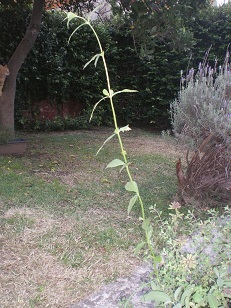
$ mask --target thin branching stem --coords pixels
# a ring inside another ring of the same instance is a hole
[[[121,150],[121,154],[123,158],[126,167],[126,171],[129,179],[131,183],[134,183],[132,175],[130,171],[126,152],[124,149],[123,143],[118,125],[117,118],[114,106],[113,97],[114,92],[112,90],[110,82],[110,78],[107,64],[104,53],[99,37],[94,28],[89,21],[82,17],[78,16],[75,17],[78,18],[91,28],[97,40],[100,51],[100,55],[102,58],[103,63],[106,77],[108,94],[108,97],[110,101],[110,104],[112,112],[115,130],[115,134],[117,135],[119,144]],[[154,265],[154,270],[157,276],[158,276],[156,263],[157,263],[155,260],[156,258],[152,243],[148,234],[148,231],[144,229],[145,233],[146,242],[152,258]],[[141,209],[142,222],[146,219],[144,205],[142,198],[140,195],[139,191],[136,192]]]

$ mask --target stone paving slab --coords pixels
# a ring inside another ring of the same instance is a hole
[[[146,287],[141,288],[141,285],[150,280],[149,276],[151,272],[151,266],[145,265],[136,268],[130,276],[117,279],[116,281],[102,287],[99,291],[94,293],[87,298],[77,303],[70,306],[70,308],[119,308],[123,307],[122,303],[125,303],[128,298],[132,296],[130,301],[134,308],[153,308],[155,307],[153,303],[143,303],[141,299],[142,297],[147,291]],[[132,307],[128,305],[127,308]]]

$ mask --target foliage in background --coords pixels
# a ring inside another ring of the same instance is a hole
[[[230,22],[230,4],[217,8],[211,8],[187,19],[187,26],[193,31],[196,44],[189,52],[173,50],[169,40],[163,42],[151,40],[149,45],[138,52],[134,46],[134,30],[131,26],[131,19],[127,19],[118,15],[103,23],[99,22],[95,25],[102,39],[102,43],[108,55],[108,64],[114,89],[131,88],[139,90],[136,94],[128,95],[115,99],[120,124],[132,123],[133,125],[153,123],[156,127],[165,128],[169,123],[169,105],[178,92],[179,87],[180,69],[187,69],[188,59],[192,51],[192,57],[189,66],[194,66],[212,43],[213,46],[210,53],[209,60],[214,62],[216,54],[218,60],[222,61],[224,53],[230,40],[229,36]],[[16,98],[16,120],[21,127],[35,129],[39,127],[45,127],[52,129],[59,129],[63,127],[68,127],[69,120],[60,118],[64,123],[60,126],[60,122],[47,120],[46,126],[39,118],[38,101],[46,98],[52,106],[56,106],[60,112],[65,102],[70,100],[84,108],[84,114],[89,114],[94,104],[99,98],[98,94],[104,80],[101,67],[89,67],[84,71],[83,66],[94,53],[95,43],[90,32],[86,29],[76,35],[71,45],[67,45],[68,36],[63,21],[63,14],[57,11],[45,13],[41,31],[37,41],[31,53],[28,57],[19,73]],[[0,6],[1,14],[0,24],[2,29],[2,42],[0,48],[0,63],[6,63],[23,35],[28,24],[30,11],[25,8],[17,8],[20,12],[9,10],[3,10]],[[102,105],[99,111],[99,118],[94,120],[96,125],[111,124],[110,111],[106,105]],[[86,126],[85,117],[76,120],[75,128]],[[32,112],[32,121],[28,121],[24,110]],[[152,49],[152,54],[148,53],[148,49]],[[84,123],[81,123],[80,119],[84,119]],[[85,51],[81,54],[80,49]],[[181,10],[185,10],[182,5]],[[164,123],[164,127],[160,127]]]
[[[196,19],[196,20],[190,22],[189,25],[194,34],[194,38],[197,42],[192,51],[192,57],[193,61],[189,64],[194,66],[195,69],[198,64],[204,56],[207,50],[211,47],[210,52],[208,57],[209,65],[214,67],[215,59],[218,59],[219,65],[223,64],[225,53],[229,44],[231,43],[230,35],[231,27],[231,3],[226,4],[218,7],[211,7],[208,9],[200,11]]]
[[[172,49],[184,49],[194,45],[193,34],[188,27],[188,21],[195,19],[195,18],[200,10],[210,6],[209,0],[185,0],[181,1],[169,0],[150,0],[144,1],[134,0],[132,1],[119,1],[119,6],[117,1],[111,1],[114,12],[123,16],[125,15],[130,24],[132,31],[135,49],[144,56],[153,53],[157,42],[166,45]]]

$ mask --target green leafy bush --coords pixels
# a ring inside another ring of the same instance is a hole
[[[202,57],[204,52],[212,44],[209,60],[213,62],[216,56],[221,61],[225,49],[230,42],[230,5],[213,8],[201,12],[189,26],[193,32],[196,44],[192,49],[186,52],[172,50],[167,43],[152,43],[153,54],[143,57],[135,51],[130,22],[122,17],[116,16],[103,24],[99,22],[95,25],[100,36],[105,50],[108,55],[108,63],[113,89],[132,88],[140,91],[134,94],[116,98],[115,107],[118,114],[118,119],[121,124],[131,123],[135,125],[152,123],[156,126],[165,129],[169,124],[169,105],[177,94],[179,86],[180,69],[187,67],[188,57],[192,53],[191,65],[198,63],[198,59]],[[38,102],[43,99],[47,99],[56,104],[58,110],[65,101],[78,101],[88,113],[99,98],[100,89],[105,81],[101,66],[83,68],[84,64],[94,55],[96,45],[91,33],[87,28],[76,34],[70,45],[67,44],[69,34],[66,30],[63,20],[65,16],[62,12],[44,12],[43,22],[39,36],[33,49],[28,56],[19,73],[17,81],[16,106],[16,122],[25,123],[24,110],[30,110],[36,117]],[[2,31],[0,50],[0,63],[7,63],[24,34],[28,25],[30,13],[30,6],[24,6],[13,10],[0,8],[1,17],[0,24]],[[110,121],[111,111],[106,104],[101,106],[104,110],[102,119],[97,124],[106,124]],[[35,117],[33,121],[38,122],[39,118]]]
[[[231,212],[230,208],[226,207],[222,216],[214,210],[207,211],[209,216],[205,221],[199,220],[191,210],[185,215],[179,212],[180,204],[174,201],[169,208],[175,211],[168,220],[161,220],[161,213],[159,213],[159,224],[160,228],[158,230],[162,248],[161,253],[163,259],[158,268],[158,276],[154,278],[150,285],[151,291],[144,296],[144,301],[153,301],[160,307],[173,307],[177,308],[182,307],[209,307],[213,308],[224,307],[228,307],[231,297],[230,293],[231,287],[231,260],[230,256],[231,246]],[[152,206],[151,211],[156,214],[156,208]],[[153,237],[153,242],[158,245],[157,241]]]
[[[227,48],[230,43],[231,19],[231,7],[230,2],[226,4],[218,7],[211,7],[205,10],[201,10],[198,15],[196,20],[191,19],[190,23],[191,30],[194,34],[194,38],[196,41],[196,45],[192,49],[192,62],[190,65],[194,66],[198,64],[204,56],[206,50],[207,50],[212,46],[208,58],[210,66],[212,66],[216,58],[222,64],[224,57],[224,52]]]
[[[198,71],[191,69],[186,77],[182,77],[182,88],[177,99],[171,104],[172,110],[172,122],[175,135],[183,138],[186,137],[185,141],[194,146],[194,148],[198,148],[204,139],[211,133],[218,139],[223,141],[225,145],[229,148],[231,144],[231,105],[230,101],[231,97],[231,73],[229,67],[229,54],[228,52],[224,66],[214,67],[210,67],[207,63],[204,65],[200,63]]]
[[[90,113],[90,109],[86,109],[81,115],[75,117],[67,116],[56,116],[52,119],[40,119],[20,118],[18,125],[29,131],[34,131],[32,130],[41,131],[60,131],[71,130],[84,129],[88,129],[102,125],[111,125],[110,118],[108,118],[106,123],[104,117],[105,111],[99,107],[94,114],[94,117],[91,122],[89,122],[91,111]]]
[[[45,99],[56,105],[59,111],[61,105],[67,101],[79,102],[86,112],[90,112],[96,101],[100,98],[99,94],[105,81],[101,65],[90,67],[83,70],[84,66],[94,54],[96,45],[91,32],[86,28],[77,34],[68,46],[68,38],[71,31],[67,32],[63,21],[65,16],[62,12],[45,12],[40,33],[32,50],[26,59],[18,75],[17,81],[16,104],[15,108],[16,116],[16,122],[20,124],[27,123],[27,117],[24,113],[29,111],[34,115],[33,119],[36,129],[38,121],[38,102]],[[177,75],[183,63],[176,53],[163,45],[156,46],[156,53],[153,59],[141,59],[134,49],[133,41],[129,24],[122,19],[115,18],[104,24],[99,22],[94,25],[101,38],[104,48],[108,55],[108,63],[113,89],[132,88],[140,91],[134,94],[116,98],[115,107],[118,113],[118,119],[121,124],[132,123],[136,125],[143,123],[149,124],[152,120],[157,126],[166,122],[165,126],[169,125],[169,118],[167,110],[170,102],[177,93],[178,85],[178,79]],[[0,24],[4,30],[3,41],[0,47],[0,63],[6,63],[9,59],[26,30],[30,12],[29,8],[23,10],[23,18],[16,18],[15,14],[9,10],[1,12]],[[104,110],[103,117],[97,124],[104,125],[110,123],[111,111],[107,104],[101,106]]]

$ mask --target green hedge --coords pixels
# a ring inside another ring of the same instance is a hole
[[[228,47],[231,42],[231,4],[227,4],[219,7],[213,7],[210,9],[201,11],[196,21],[191,24],[191,28],[194,34],[197,44],[192,50],[193,60],[194,65],[198,64],[203,58],[207,50],[211,47],[208,59],[210,65],[214,66],[215,59],[217,59],[219,64],[223,64],[224,58]]]
[[[101,97],[101,93],[105,86],[105,78],[102,65],[99,61],[96,69],[93,64],[83,70],[84,65],[98,50],[95,38],[87,27],[82,27],[73,37],[69,46],[67,42],[70,34],[77,24],[73,25],[71,29],[67,31],[66,24],[63,20],[65,16],[59,12],[46,12],[44,16],[41,31],[34,47],[27,58],[18,75],[15,112],[17,123],[24,127],[39,129],[60,129],[86,127],[88,123],[87,119],[94,105]],[[179,88],[180,69],[187,69],[188,56],[190,52],[174,51],[163,44],[156,44],[154,55],[148,59],[142,59],[135,51],[129,26],[121,19],[121,25],[111,23],[95,25],[101,39],[106,55],[111,76],[112,86],[115,90],[126,88],[135,89],[139,91],[138,93],[122,95],[116,98],[116,105],[120,124],[130,123],[134,125],[155,123],[154,125],[161,128],[169,124],[169,117],[168,112],[169,104],[175,97]],[[210,45],[214,44],[210,55],[213,60],[215,52],[219,59],[223,59],[226,48],[230,40],[230,23],[231,9],[229,5],[216,9],[211,9],[201,14],[191,26],[198,43],[192,51],[193,55],[192,65],[197,65]],[[30,17],[30,9],[15,13],[8,10],[0,9],[0,26],[2,30],[0,50],[0,63],[7,62],[24,33]],[[56,105],[58,109],[67,101],[75,102],[83,107],[83,111],[79,119],[61,119],[57,117],[54,122],[48,120],[45,125],[39,121],[37,103],[44,99],[49,99],[50,103]],[[111,119],[110,105],[104,102],[97,111],[94,120],[94,125],[110,125]],[[33,121],[26,121],[25,111],[31,111]]]

